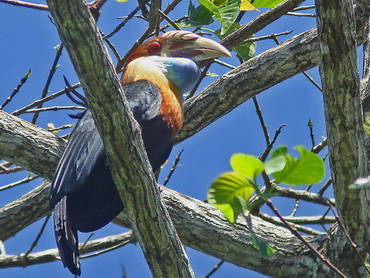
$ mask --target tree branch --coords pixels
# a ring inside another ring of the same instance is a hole
[[[139,129],[131,113],[113,66],[95,22],[85,2],[78,0],[68,0],[64,1],[48,0],[48,5],[58,30],[61,39],[67,50],[87,96],[87,99],[98,129],[102,137],[113,178],[122,201],[125,206],[124,210],[129,219],[133,230],[140,244],[154,277],[192,277],[193,273],[184,249],[178,237],[167,212],[159,197],[157,185],[146,155],[141,138]]]
[[[360,190],[352,190],[347,187],[356,179],[368,174],[366,151],[364,145],[364,135],[360,89],[358,63],[356,48],[356,40],[355,21],[352,1],[348,0],[331,1],[327,0],[316,1],[318,30],[320,40],[321,58],[320,70],[323,88],[325,117],[328,139],[328,146],[331,170],[338,213],[352,239],[361,245],[363,254],[369,252],[368,243],[370,239],[370,234],[367,227],[370,220],[370,213],[369,200],[370,190],[365,188]],[[360,262],[355,259],[351,260],[346,259],[341,260],[342,267],[346,268],[351,277],[359,277],[363,275]]]

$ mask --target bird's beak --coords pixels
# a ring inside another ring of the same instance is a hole
[[[219,43],[207,38],[201,37],[196,34],[190,32],[182,31],[177,31],[178,33],[174,37],[167,39],[167,48],[165,52],[168,56],[175,57],[181,57],[188,58],[199,64],[203,64],[202,62],[206,60],[222,57],[232,57],[229,51]]]

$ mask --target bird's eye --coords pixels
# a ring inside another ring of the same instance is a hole
[[[154,42],[150,44],[148,48],[148,52],[152,54],[159,52],[161,49],[161,44],[158,42]]]

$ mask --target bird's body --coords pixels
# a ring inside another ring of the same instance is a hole
[[[55,233],[58,247],[63,263],[73,274],[80,275],[80,269],[77,230],[84,232],[89,232],[100,228],[113,220],[124,207],[119,196],[110,173],[102,140],[94,123],[91,113],[88,109],[79,121],[71,135],[66,149],[59,163],[53,179],[51,190],[50,206],[54,209],[54,221]],[[138,48],[129,58],[122,77],[123,90],[135,119],[141,127],[143,142],[153,171],[157,171],[167,158],[172,148],[173,138],[183,125],[182,95],[194,86],[200,75],[199,66],[186,53],[181,56],[174,55],[178,58],[168,57],[171,53],[169,42],[175,42],[173,48],[181,54],[182,44],[202,40],[206,40],[192,33],[183,31],[173,31],[152,39]],[[227,50],[212,41],[212,51],[218,51],[217,55],[201,55],[207,59],[229,55]]]

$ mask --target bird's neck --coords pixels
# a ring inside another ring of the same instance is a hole
[[[181,92],[165,75],[149,57],[142,57],[134,60],[127,65],[122,76],[122,85],[141,80],[145,80],[150,81],[158,87],[162,95],[162,102],[160,110],[160,116],[166,121],[173,132],[174,137],[181,128],[183,124],[183,110],[182,112],[183,97]]]

